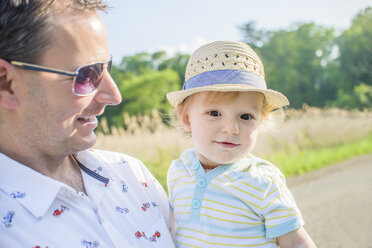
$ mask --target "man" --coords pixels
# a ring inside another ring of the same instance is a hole
[[[107,151],[89,150],[96,142],[94,130],[97,126],[97,116],[102,114],[106,105],[118,105],[121,101],[121,95],[109,73],[111,62],[105,27],[97,11],[105,9],[105,5],[99,0],[1,0],[0,5],[0,222],[0,247],[174,247],[169,233],[168,222],[169,208],[165,192],[141,162],[126,155]]]

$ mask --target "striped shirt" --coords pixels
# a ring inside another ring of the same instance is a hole
[[[240,160],[231,165],[221,165],[206,174],[198,159],[193,148],[184,152],[178,159],[173,161],[168,171],[167,179],[170,204],[176,219],[176,227],[175,237],[178,247],[265,247],[277,247],[273,238],[282,235],[301,227],[304,223],[294,200],[285,183],[285,178],[278,168],[269,162],[257,157],[251,156]]]

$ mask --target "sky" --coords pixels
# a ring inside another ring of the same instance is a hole
[[[111,7],[102,17],[108,29],[109,45],[114,59],[114,63],[118,64],[124,56],[129,56],[141,52],[152,52],[165,50],[171,55],[178,52],[191,54],[200,45],[217,40],[243,41],[243,34],[238,28],[250,21],[255,21],[257,28],[266,30],[289,29],[297,23],[310,22],[341,31],[350,27],[352,19],[355,15],[368,6],[372,6],[372,0],[264,0],[253,1],[249,0],[154,0],[109,0],[105,2]]]

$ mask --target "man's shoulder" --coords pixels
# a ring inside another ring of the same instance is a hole
[[[126,154],[118,152],[105,150],[95,149],[90,149],[77,153],[78,160],[84,164],[94,164],[113,169],[124,168],[132,170],[139,172],[140,171],[143,173],[147,173],[148,171],[144,164],[138,159]]]
[[[131,156],[130,155],[119,152],[106,150],[96,149],[91,149],[80,152],[79,151],[79,155],[84,156],[91,156],[104,162],[112,163],[113,162],[119,162],[125,160],[133,162],[141,162],[140,160]]]

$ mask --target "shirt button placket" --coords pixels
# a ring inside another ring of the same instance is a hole
[[[192,165],[192,169],[197,170],[199,168],[199,164],[197,163],[193,163]]]
[[[205,188],[206,186],[206,179],[202,178],[197,182],[197,186],[201,188]]]
[[[192,201],[192,206],[195,210],[196,209],[200,208],[201,204],[199,200],[195,199]]]

